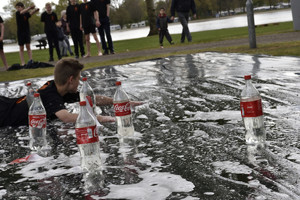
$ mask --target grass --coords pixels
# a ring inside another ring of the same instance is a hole
[[[287,55],[296,56],[300,56],[300,50],[299,48],[300,42],[285,42],[283,43],[276,43],[264,45],[259,45],[259,48],[251,49],[247,46],[237,46],[222,48],[211,48],[199,51],[194,50],[182,52],[176,52],[179,53],[193,53],[207,51],[230,52],[256,54],[264,54],[278,56]],[[174,46],[189,45],[200,43],[205,43],[233,39],[244,38],[248,37],[248,27],[243,27],[241,28],[235,28],[216,30],[198,32],[192,33],[193,38],[193,42],[188,44],[187,43],[183,44],[179,43],[180,40],[180,34],[173,34],[172,36],[174,41],[178,43]],[[137,51],[151,49],[158,49],[158,35],[150,36],[150,37],[128,40],[114,42],[114,46],[117,53],[120,53],[128,51]],[[0,82],[18,80],[53,75],[53,67],[48,68],[36,69],[26,69],[14,71],[0,72]],[[286,22],[284,23],[271,24],[264,26],[258,26],[256,29],[256,34],[257,36],[261,35],[274,34],[294,31],[292,22]],[[85,64],[85,69],[102,66],[124,64],[154,58],[146,55],[145,56],[126,59],[103,61]],[[47,62],[49,58],[48,49],[33,50],[33,59],[42,62]],[[6,53],[7,60],[9,65],[20,63],[18,51],[13,53]],[[97,54],[96,45],[92,44],[91,50],[93,56]],[[176,53],[171,54],[167,53],[168,54],[159,55],[159,57],[165,57],[176,54]],[[25,60],[28,60],[28,58],[25,51]],[[168,45],[165,41],[165,46],[168,47]]]

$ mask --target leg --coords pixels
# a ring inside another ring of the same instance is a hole
[[[184,42],[185,37],[185,35],[190,43],[192,41],[192,39],[188,26],[188,13],[186,13],[178,12],[178,14],[179,20],[183,28],[183,30],[181,38],[181,42]]]
[[[56,33],[57,32],[53,32],[52,34],[53,36],[53,40],[56,51],[58,58],[59,61],[61,59],[61,55],[59,46],[59,42],[58,37]]]
[[[112,39],[110,29],[110,25],[109,18],[107,18],[107,20],[105,24],[104,25],[105,32],[108,44],[108,48],[109,48],[111,54],[114,54],[114,51]]]
[[[71,36],[74,44],[74,49],[76,58],[79,58],[78,43],[78,41],[76,33],[73,29],[71,32]]]
[[[85,57],[90,57],[91,56],[90,49],[90,44],[91,46],[90,41],[90,34],[85,34],[86,45],[87,53]]]
[[[0,56],[4,65],[5,70],[9,69],[8,68],[8,66],[6,58],[3,50],[0,50]]]
[[[24,45],[20,45],[19,48],[19,54],[21,62],[22,67],[24,64],[25,66],[24,55]]]
[[[53,41],[52,34],[49,32],[46,33],[46,34],[49,47],[49,62],[54,61],[53,56]]]
[[[104,55],[109,53],[108,52],[108,51],[105,38],[104,34],[103,25],[101,24],[99,28],[98,29],[98,30],[100,37],[102,45],[102,49],[104,50]]]
[[[80,49],[81,54],[82,58],[85,54],[85,52],[83,42],[83,34],[81,30],[80,29],[76,30],[78,31],[78,41]]]
[[[70,55],[73,55],[72,49],[71,49],[69,41],[69,37],[65,35],[64,40],[66,42],[68,51],[69,51]]]
[[[96,33],[92,33],[93,36],[95,41],[96,41],[96,43],[98,50],[98,56],[101,56],[102,55],[101,50],[101,46],[97,36]]]
[[[172,37],[170,35],[168,30],[166,30],[165,33],[166,39],[170,42],[168,43],[173,44],[172,39]]]
[[[29,59],[30,60],[32,60],[32,53],[30,45],[30,43],[28,43],[24,46],[26,46],[27,52]]]
[[[164,38],[163,32],[161,29],[159,32],[159,41],[161,48],[163,45],[163,36]]]

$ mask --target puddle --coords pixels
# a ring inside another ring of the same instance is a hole
[[[54,121],[47,126],[48,140],[52,148],[50,157],[31,155],[28,145],[28,127],[6,128],[0,129],[0,198],[7,199],[104,199],[276,199],[300,199],[299,185],[300,159],[299,131],[300,103],[299,93],[300,79],[300,58],[290,57],[253,56],[242,54],[225,54],[209,52],[199,54],[175,56],[168,58],[87,70],[81,74],[91,77],[88,81],[98,95],[114,96],[115,88],[115,80],[122,81],[122,85],[132,100],[147,102],[134,110],[135,139],[127,141],[120,141],[116,134],[115,124],[105,124],[100,135],[101,157],[103,164],[102,170],[89,176],[82,174],[80,166],[80,159],[76,143],[74,125]],[[239,95],[244,84],[243,75],[252,74],[254,83],[262,95],[268,146],[264,149],[246,146],[244,142],[244,131],[239,109]],[[22,96],[26,93],[25,84],[28,80],[0,83],[0,95],[12,97]],[[30,79],[36,89],[53,77]],[[112,115],[112,107],[96,108],[99,114]],[[73,112],[78,112],[78,104],[69,104],[68,109]],[[28,157],[20,163],[8,164],[17,159]]]

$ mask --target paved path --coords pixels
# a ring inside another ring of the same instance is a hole
[[[85,63],[98,62],[110,60],[114,59],[118,59],[133,58],[148,55],[150,56],[157,55],[157,58],[161,54],[180,52],[187,50],[195,50],[211,48],[220,47],[226,47],[244,45],[249,45],[249,41],[248,38],[243,38],[241,39],[236,39],[220,41],[215,42],[203,43],[196,44],[183,46],[173,46],[168,48],[160,49],[161,48],[146,50],[136,51],[120,53],[117,53],[113,55],[101,56],[102,57],[95,56],[87,58],[81,58],[79,62]],[[300,32],[287,32],[289,33],[273,34],[271,35],[257,36],[256,41],[257,39],[257,45],[261,44],[265,44],[277,42],[300,41]]]

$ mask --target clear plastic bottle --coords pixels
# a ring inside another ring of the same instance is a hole
[[[44,150],[48,149],[46,135],[46,123],[47,125],[46,116],[46,112],[42,102],[40,98],[40,94],[39,93],[35,93],[33,102],[29,109],[28,117],[29,119],[29,129],[30,141],[29,145],[31,150],[39,152],[43,152]]]
[[[25,85],[27,86],[27,91],[26,100],[28,105],[28,109],[30,107],[32,103],[34,98],[34,94],[35,92],[32,86],[31,82],[29,82]]]
[[[96,123],[94,119],[90,113],[88,111],[86,107],[86,101],[81,101],[80,104],[80,110],[79,115],[76,121],[75,129],[77,141],[77,144],[80,152],[81,160],[81,166],[84,171],[90,172],[92,171],[101,169],[100,146],[99,142],[99,138],[96,131]]]
[[[95,113],[96,103],[96,98],[92,88],[91,87],[88,83],[87,78],[88,77],[84,77],[82,78],[83,84],[80,90],[80,101],[84,101],[88,100],[88,101],[90,105],[93,109],[94,114]]]
[[[117,128],[117,133],[121,136],[129,136],[129,137],[134,135],[134,131],[133,120],[131,110],[130,102],[128,96],[121,86],[121,82],[117,80],[116,84],[117,88],[115,93],[114,95],[113,102],[116,120]]]
[[[264,128],[264,120],[263,115],[262,102],[261,97],[259,93],[252,83],[251,80],[251,75],[247,75],[243,78],[245,78],[245,86],[242,91],[240,101],[240,105],[241,113],[243,120],[246,132],[246,137],[245,135],[246,143],[249,144],[255,144],[259,143],[264,144],[266,139],[266,136]]]

